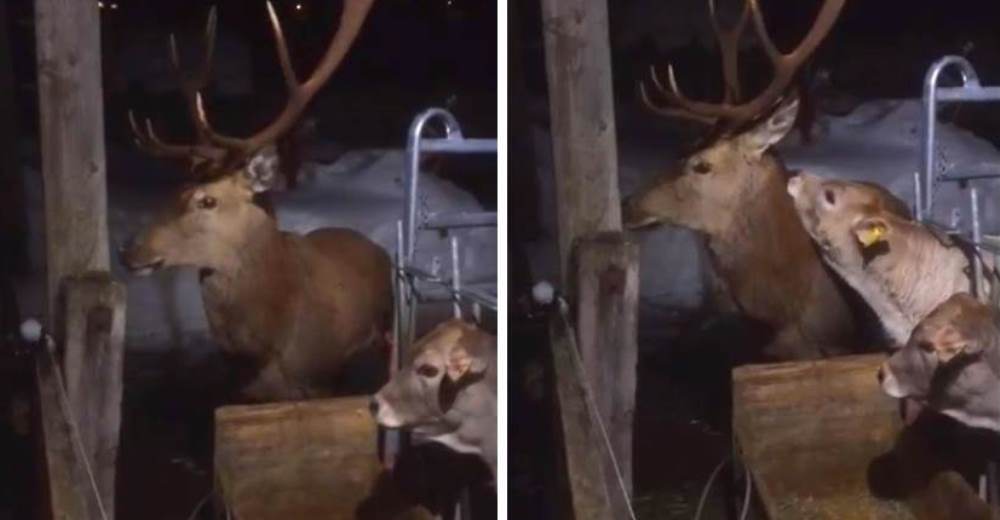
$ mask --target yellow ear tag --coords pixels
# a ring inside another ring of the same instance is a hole
[[[864,228],[865,229],[858,230],[857,235],[858,239],[864,247],[870,247],[876,243],[884,239],[886,230],[885,226],[879,224],[875,224]]]

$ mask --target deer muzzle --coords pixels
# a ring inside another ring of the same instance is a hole
[[[154,254],[148,247],[144,247],[145,243],[140,237],[133,237],[119,248],[119,254],[121,262],[131,273],[141,276],[148,275],[164,266],[165,259],[161,256]]]

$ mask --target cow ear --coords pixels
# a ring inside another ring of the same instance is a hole
[[[243,177],[246,182],[249,189],[254,193],[260,193],[268,191],[274,188],[277,182],[278,176],[279,160],[276,148],[272,145],[265,148],[255,154],[249,161],[246,167],[243,171]]]
[[[938,360],[942,363],[946,363],[952,360],[953,358],[962,353],[970,354],[974,354],[979,351],[978,346],[965,341],[947,343],[942,345],[936,344],[934,350]]]
[[[883,219],[879,217],[870,217],[862,220],[853,227],[853,231],[857,239],[862,246],[867,248],[886,240],[890,229],[888,223]]]
[[[754,127],[739,136],[739,145],[746,153],[755,157],[759,157],[769,148],[783,139],[792,128],[796,119],[799,105],[798,98],[794,96],[783,101],[769,118],[759,123]]]
[[[447,365],[447,377],[455,383],[467,374],[478,375],[484,373],[489,366],[488,337],[482,338],[478,336],[487,336],[478,330],[472,333],[467,333],[454,345],[449,354]]]

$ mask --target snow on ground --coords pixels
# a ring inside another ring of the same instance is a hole
[[[332,164],[307,164],[311,172],[295,191],[275,194],[275,205],[279,226],[285,230],[303,233],[322,227],[349,227],[364,233],[392,254],[396,251],[396,221],[402,217],[404,200],[404,150],[385,149],[349,152]],[[181,344],[193,348],[211,348],[196,273],[193,269],[167,269],[146,277],[130,276],[119,264],[115,250],[131,236],[150,222],[173,188],[162,183],[111,183],[108,210],[113,275],[128,284],[126,337],[130,347],[167,348]],[[463,282],[486,282],[495,280],[497,250],[495,228],[458,231]],[[482,209],[472,195],[448,182],[431,175],[421,176],[421,211],[474,211]],[[450,246],[447,238],[435,231],[424,231],[417,236],[417,266],[430,271],[436,263],[448,274],[451,268]],[[27,171],[33,265],[40,265],[44,255],[40,174]],[[21,299],[26,315],[40,315],[42,311],[43,280],[38,276],[21,287]],[[151,168],[160,168],[152,159],[141,159],[127,151],[112,149],[109,153],[128,159],[135,175],[148,175]]]
[[[878,100],[864,103],[846,117],[822,117],[813,144],[803,144],[795,132],[778,145],[778,152],[790,168],[807,170],[826,177],[873,181],[885,186],[905,201],[913,202],[913,174],[919,167],[921,103],[918,99]],[[638,234],[642,247],[640,274],[640,297],[644,312],[667,309],[692,310],[706,304],[708,282],[711,278],[703,245],[694,233],[683,229],[665,226]],[[623,196],[633,192],[644,182],[666,169],[677,154],[678,139],[672,138],[671,129],[652,115],[644,114],[639,106],[617,107],[620,190]],[[557,279],[556,226],[550,140],[546,131],[537,128],[535,135],[542,205],[540,217],[548,238],[529,246],[533,273],[537,279]],[[992,166],[1000,168],[1000,152],[988,142],[965,130],[946,123],[939,123],[937,151],[941,167],[955,173]],[[970,229],[968,193],[954,184],[944,184],[937,191],[933,217],[938,222],[951,223],[953,214],[959,215],[959,226]],[[980,190],[983,231],[987,233],[1000,232],[1000,180],[976,182]]]

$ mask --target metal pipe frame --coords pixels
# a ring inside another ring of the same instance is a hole
[[[924,223],[932,219],[935,185],[942,182],[957,182],[964,189],[971,181],[1000,178],[1000,167],[997,172],[977,171],[934,177],[937,112],[939,102],[977,102],[1000,101],[1000,87],[983,87],[975,70],[965,57],[952,55],[941,58],[932,65],[925,77],[923,95],[924,122],[922,136],[921,171],[923,175],[923,185],[916,179],[915,193],[917,197],[915,204],[917,211],[916,218]],[[983,241],[981,227],[978,189],[972,186],[969,190],[971,215],[972,241],[977,253],[973,257],[973,291],[979,300],[985,302],[991,300],[985,293],[983,266],[980,254]],[[989,461],[987,473],[980,479],[980,496],[993,507],[998,503],[996,463]],[[937,87],[942,72],[949,66],[957,67],[962,79],[961,87]],[[920,200],[921,190],[925,196]]]
[[[431,108],[419,114],[412,123],[408,131],[405,165],[405,196],[403,218],[397,222],[396,266],[394,272],[395,317],[393,326],[394,344],[392,349],[390,373],[395,373],[401,368],[415,338],[417,306],[421,299],[416,286],[418,282],[428,283],[445,289],[448,293],[447,300],[453,302],[453,312],[456,317],[462,317],[461,301],[470,301],[473,305],[473,312],[478,318],[482,305],[497,311],[496,289],[492,296],[474,286],[462,285],[458,237],[450,236],[452,269],[451,280],[445,280],[433,273],[429,273],[414,266],[417,232],[422,229],[447,230],[476,227],[497,227],[496,212],[438,212],[427,215],[424,222],[418,224],[417,211],[421,156],[426,153],[465,154],[497,153],[497,141],[488,139],[465,139],[455,116],[442,108]],[[403,441],[398,432],[388,431],[385,440],[386,463],[390,466],[402,448]],[[428,124],[438,120],[444,128],[445,138],[425,138],[424,134]],[[462,503],[457,512],[462,519],[468,515],[468,504]]]
[[[965,174],[935,176],[934,170],[936,166],[935,155],[937,112],[939,103],[977,102],[1000,101],[1000,87],[983,87],[975,70],[969,61],[961,56],[952,55],[941,58],[932,65],[925,76],[923,91],[923,109],[922,144],[920,170],[922,177],[922,185],[915,186],[915,194],[923,196],[922,200],[918,199],[915,205],[917,211],[916,218],[922,221],[930,217],[933,208],[935,185],[941,182],[956,182],[963,183],[973,180],[1000,178],[1000,168],[995,172],[984,171]],[[958,87],[938,87],[942,72],[949,67],[956,67],[961,76],[962,85]]]

